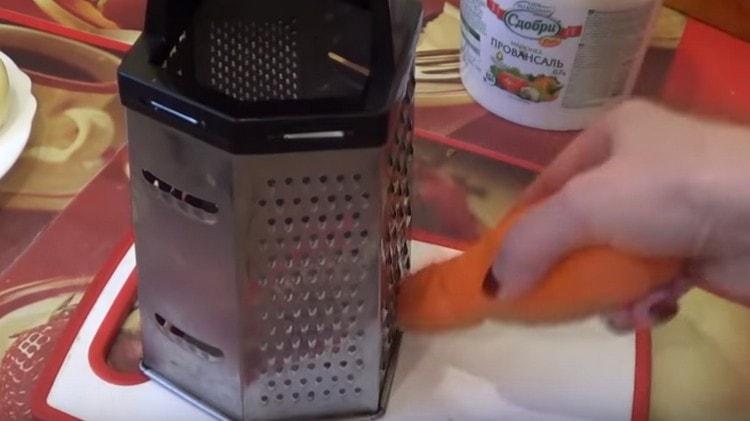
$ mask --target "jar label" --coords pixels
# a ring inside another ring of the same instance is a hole
[[[461,20],[463,72],[472,77],[481,78],[487,85],[519,100],[530,103],[558,103],[562,108],[573,109],[597,107],[626,95],[652,18],[655,5],[653,0],[633,0],[616,10],[601,10],[563,5],[553,2],[502,0],[461,0]]]

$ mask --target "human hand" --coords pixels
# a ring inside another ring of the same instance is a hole
[[[618,330],[640,328],[668,320],[676,314],[678,299],[692,287],[700,286],[733,300],[750,304],[750,190],[747,186],[750,162],[750,130],[722,122],[711,122],[680,114],[650,103],[638,100],[623,104],[582,133],[536,180],[520,200],[526,204],[547,199],[517,223],[509,233],[491,271],[499,287],[499,299],[511,300],[528,292],[552,265],[574,249],[597,245],[606,245],[625,252],[653,257],[678,257],[686,260],[684,272],[668,286],[655,291],[624,309],[614,309],[607,316],[612,327]]]

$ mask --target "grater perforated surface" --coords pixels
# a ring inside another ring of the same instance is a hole
[[[408,236],[411,216],[409,174],[412,146],[411,128],[413,124],[412,83],[406,98],[395,115],[397,119],[387,146],[379,150],[308,154],[305,162],[281,159],[272,167],[255,169],[266,176],[253,184],[253,207],[248,259],[248,277],[258,304],[247,309],[256,316],[252,329],[255,344],[250,342],[248,355],[253,355],[245,398],[246,410],[260,417],[292,418],[320,414],[351,414],[373,412],[379,408],[381,385],[390,363],[393,342],[398,334],[395,328],[395,295],[398,284],[409,268]]]
[[[371,203],[373,180],[358,173],[327,173],[322,175],[268,179],[256,205],[265,225],[264,233],[258,237],[257,246],[262,257],[256,282],[268,299],[260,315],[262,327],[259,349],[263,363],[260,368],[261,382],[264,386],[259,397],[259,404],[282,404],[302,400],[309,401],[326,400],[347,395],[357,396],[363,392],[359,374],[366,368],[363,340],[368,319],[364,317],[367,287],[362,284],[372,280],[366,258],[362,256],[361,246],[370,240],[371,228],[365,221],[373,219],[374,211]]]
[[[247,236],[248,310],[252,315],[248,329],[253,339],[246,352],[254,357],[249,363],[245,397],[246,410],[259,418],[289,418],[319,414],[353,413],[377,410],[379,402],[380,333],[378,320],[380,274],[379,221],[382,210],[378,164],[382,151],[374,149],[366,151],[343,151],[280,156],[272,167],[258,160],[252,171],[265,175],[252,183],[252,218]]]
[[[299,64],[296,19],[289,18],[270,21],[256,21],[239,19],[210,21],[209,26],[209,51],[210,87],[239,101],[249,101],[284,100],[297,99],[299,87]]]
[[[168,48],[168,52],[161,63],[162,73],[171,86],[184,94],[219,107],[231,114],[272,114],[284,105],[297,112],[293,101],[315,101],[318,107],[325,100],[329,108],[349,111],[363,105],[361,101],[366,91],[368,77],[351,69],[351,63],[358,68],[369,69],[372,49],[371,26],[371,15],[367,8],[338,0],[317,0],[311,5],[297,0],[285,7],[274,3],[275,12],[271,13],[265,7],[253,2],[238,3],[231,11],[218,2],[204,2],[192,26],[184,29]]]
[[[410,259],[409,240],[412,214],[411,201],[411,183],[410,170],[414,152],[413,145],[414,109],[413,98],[416,80],[412,77],[409,82],[406,93],[400,110],[393,140],[390,144],[387,158],[389,179],[388,181],[385,208],[387,212],[383,235],[383,255],[386,272],[382,281],[384,297],[382,301],[381,320],[383,328],[383,355],[389,356],[395,338],[396,294],[398,285],[405,275],[409,273],[411,264]],[[381,372],[384,375],[387,368],[388,360],[383,358]]]

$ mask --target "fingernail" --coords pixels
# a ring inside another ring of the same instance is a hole
[[[495,277],[491,268],[487,273],[483,283],[483,290],[485,294],[489,296],[494,298],[499,294],[500,290],[500,284]]]
[[[670,301],[662,301],[653,305],[649,310],[649,315],[655,323],[663,323],[667,322],[672,319],[676,316],[679,310],[678,304],[674,302]]]

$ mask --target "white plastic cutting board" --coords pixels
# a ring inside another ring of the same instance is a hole
[[[385,420],[542,420],[546,421],[589,420],[627,421],[631,419],[634,392],[635,360],[635,335],[616,336],[610,333],[595,320],[556,328],[533,328],[512,327],[491,323],[463,332],[435,335],[404,335],[394,386]],[[133,246],[120,262],[87,317],[71,346],[46,399],[47,405],[79,419],[92,420],[192,420],[211,419],[207,414],[151,381],[133,386],[120,386],[108,383],[97,376],[90,366],[87,357],[93,338],[108,310],[135,267]],[[430,262],[449,258],[457,251],[414,241],[413,256],[416,269]]]

